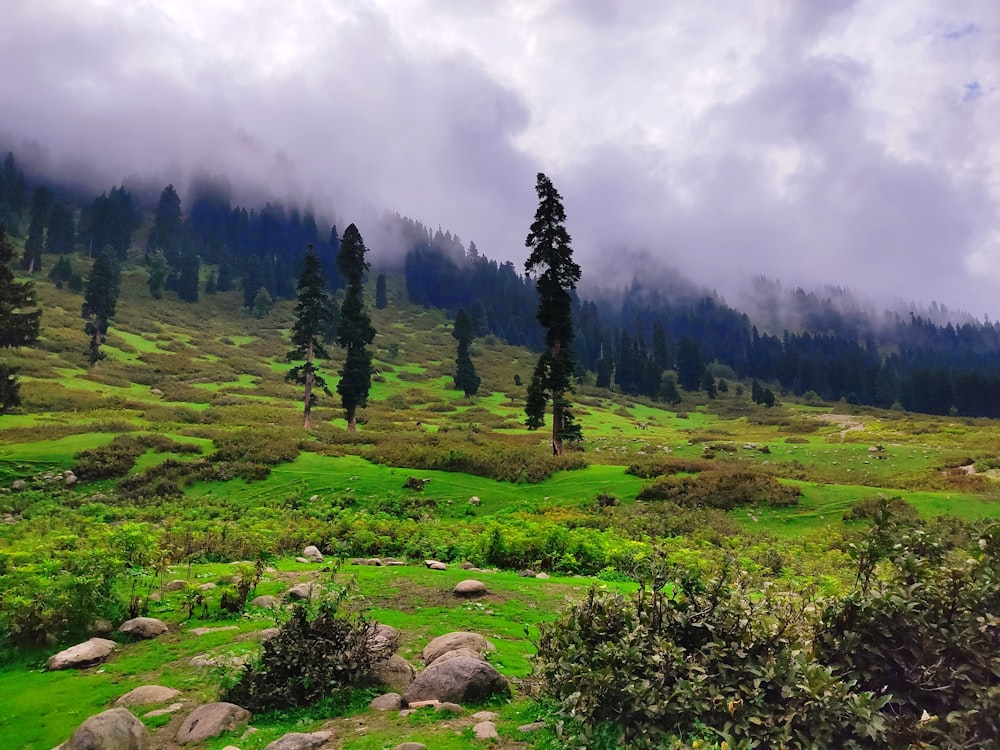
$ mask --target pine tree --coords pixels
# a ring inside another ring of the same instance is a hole
[[[36,298],[32,282],[16,282],[9,265],[13,259],[13,248],[6,242],[6,226],[0,223],[0,349],[17,348],[30,345],[36,341],[39,335],[41,310],[33,309],[36,304]],[[20,404],[19,384],[16,378],[17,369],[0,362],[0,413]]]
[[[377,275],[376,286],[376,299],[375,303],[376,309],[385,309],[388,305],[386,274],[381,273]]]
[[[311,244],[305,256],[303,269],[298,282],[298,303],[294,311],[295,321],[292,330],[291,340],[294,347],[287,355],[288,361],[304,360],[303,364],[294,366],[285,376],[285,380],[304,386],[304,429],[311,429],[311,411],[316,402],[314,388],[320,388],[328,397],[333,395],[314,362],[316,358],[329,359],[329,355],[324,346],[324,335],[329,325],[329,299],[320,261]]]
[[[464,308],[460,308],[456,315],[452,336],[457,340],[456,371],[454,377],[455,387],[463,391],[466,399],[477,393],[481,382],[471,358],[470,348],[473,337],[473,329],[471,319]]]
[[[572,415],[567,393],[573,393],[572,382],[575,360],[571,346],[573,335],[571,290],[575,289],[581,275],[580,267],[572,259],[571,238],[565,227],[566,218],[560,195],[546,176],[540,172],[537,176],[536,188],[539,204],[525,244],[532,251],[525,263],[526,275],[537,274],[536,284],[539,300],[536,318],[545,330],[545,350],[539,358],[528,388],[525,410],[529,429],[536,429],[544,424],[544,413],[548,400],[552,401],[553,417],[551,445],[554,455],[562,455],[564,439],[580,440],[580,429]]]
[[[170,270],[162,250],[157,249],[153,254],[149,256],[148,265],[149,278],[147,283],[152,299],[161,299],[163,289]]]
[[[207,276],[204,287],[204,293],[207,295],[215,295],[217,291],[217,276],[216,271],[212,270]]]
[[[50,211],[45,249],[46,252],[60,255],[72,252],[75,239],[75,223],[72,209],[61,203],[55,203]]]
[[[370,267],[364,258],[366,250],[362,237],[355,225],[351,224],[345,231],[341,239],[337,262],[339,272],[347,282],[346,295],[341,308],[341,321],[338,330],[338,344],[347,352],[337,389],[342,400],[349,431],[356,431],[356,408],[365,406],[371,385],[371,354],[365,347],[373,341],[376,332],[365,309],[363,301],[363,281],[365,272]]]
[[[147,255],[158,249],[162,250],[169,264],[173,266],[179,262],[181,253],[182,212],[180,198],[172,184],[166,186],[161,193],[155,215],[154,224],[149,236],[147,244]]]
[[[32,201],[31,218],[21,265],[29,274],[41,267],[42,252],[45,242],[44,236],[45,228],[48,222],[51,205],[51,193],[46,187],[39,187],[34,191]]]
[[[105,356],[100,349],[108,331],[110,319],[115,315],[120,286],[120,274],[116,258],[110,248],[105,248],[94,262],[85,292],[85,299],[82,309],[82,316],[85,320],[85,331],[91,340],[87,355],[92,368]]]
[[[193,248],[187,247],[182,253],[179,264],[178,289],[178,294],[181,299],[187,302],[198,302],[199,296],[200,258]]]

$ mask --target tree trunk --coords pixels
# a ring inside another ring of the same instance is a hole
[[[561,406],[562,391],[552,392],[553,408],[552,435],[552,446],[553,454],[557,456],[561,456],[563,452],[563,442],[560,436],[563,426],[563,412]],[[552,359],[553,363],[557,362],[561,349],[561,341],[557,339],[554,341],[552,349]]]
[[[347,413],[347,428],[348,432],[356,432],[356,408],[350,408]]]
[[[304,399],[304,429],[311,429],[311,407],[313,380],[313,374],[311,370],[307,369],[305,376]],[[306,358],[307,367],[312,364],[313,358],[313,343],[310,341],[307,349]]]

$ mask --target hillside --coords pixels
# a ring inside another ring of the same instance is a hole
[[[480,395],[467,400],[451,384],[456,346],[445,313],[409,304],[401,277],[389,275],[389,306],[373,310],[376,381],[356,435],[347,434],[337,400],[320,395],[313,431],[301,429],[301,392],[283,379],[294,302],[282,299],[261,319],[246,313],[239,290],[203,296],[197,304],[182,303],[173,292],[150,299],[145,268],[125,267],[118,307],[99,366],[87,368],[80,295],[46,280],[52,257],[35,276],[43,315],[39,346],[4,355],[20,369],[22,407],[0,417],[0,656],[0,731],[18,748],[49,748],[133,686],[151,682],[181,689],[187,701],[212,699],[234,670],[189,668],[191,656],[248,653],[257,641],[239,638],[276,623],[272,613],[227,614],[219,598],[239,561],[267,561],[256,594],[280,594],[291,582],[355,580],[357,597],[346,605],[403,631],[402,655],[414,657],[430,637],[455,629],[486,633],[499,645],[493,664],[508,678],[527,679],[542,622],[551,622],[594,581],[630,592],[668,565],[710,576],[732,567],[761,586],[813,586],[829,597],[850,590],[858,568],[850,549],[865,536],[866,524],[842,519],[858,501],[895,497],[925,520],[945,513],[964,519],[1000,518],[996,475],[1000,422],[917,415],[781,395],[774,409],[750,401],[751,383],[734,380],[715,399],[695,390],[671,406],[582,383],[575,398],[585,442],[558,460],[549,455],[547,436],[523,428],[523,395],[536,355],[490,336],[476,340],[471,353],[482,380]],[[337,711],[267,714],[257,735],[206,744],[256,750],[286,732],[333,726],[346,749],[379,748],[416,738],[434,747],[478,747],[467,725],[410,717],[372,717],[363,695]],[[36,671],[47,656],[79,639],[96,616],[122,620],[130,609],[166,619],[174,629],[162,640],[128,644],[103,668],[74,674]],[[551,747],[551,726],[533,739],[515,727],[554,714],[521,684],[512,703],[496,703],[502,747]],[[411,563],[402,567],[343,566],[336,575],[293,560],[310,543],[330,558],[394,557]],[[488,598],[468,601],[449,595],[466,562],[487,570]],[[146,719],[162,747],[178,722],[161,716]],[[176,578],[190,582],[185,592],[169,593],[163,586]],[[447,572],[425,570],[426,558],[449,563]],[[71,487],[51,477],[69,470],[79,479]],[[526,567],[552,577],[546,581],[516,575]],[[237,627],[193,637],[192,627]],[[340,355],[323,367],[333,385]],[[202,582],[219,583],[219,588],[195,594]]]

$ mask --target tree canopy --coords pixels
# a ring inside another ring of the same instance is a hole
[[[311,411],[316,402],[314,389],[319,388],[329,396],[333,395],[320,373],[314,359],[328,359],[329,355],[323,343],[329,324],[330,311],[329,300],[320,260],[310,245],[305,255],[303,269],[298,282],[298,302],[295,309],[291,340],[293,345],[286,358],[289,362],[303,360],[302,364],[294,366],[285,376],[285,380],[304,386],[303,406],[304,428],[311,429]]]
[[[338,270],[347,282],[346,295],[341,308],[341,318],[337,338],[339,346],[347,351],[337,388],[344,409],[349,431],[356,431],[357,409],[366,405],[371,385],[371,354],[366,347],[373,342],[376,332],[363,303],[363,283],[365,272],[371,267],[365,260],[366,247],[356,225],[352,224],[344,231],[337,259]]]
[[[452,336],[457,340],[456,368],[454,379],[455,387],[463,391],[466,398],[476,394],[481,382],[471,358],[470,349],[473,337],[473,328],[470,316],[462,307],[456,315]]]
[[[105,356],[100,349],[108,331],[110,319],[115,315],[120,288],[120,272],[117,261],[110,248],[103,251],[94,262],[85,292],[85,299],[82,309],[82,315],[85,320],[85,331],[91,339],[88,351],[88,359],[91,366],[95,366]]]
[[[6,239],[6,226],[0,223],[0,349],[17,348],[30,345],[38,339],[40,324],[41,310],[33,309],[36,303],[36,298],[32,281],[17,282],[10,267],[13,257],[13,249]],[[0,413],[20,404],[19,384],[16,378],[16,369],[0,362]]]

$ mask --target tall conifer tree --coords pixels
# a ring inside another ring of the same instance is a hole
[[[94,262],[85,292],[85,299],[82,309],[82,315],[85,320],[85,330],[90,338],[88,353],[89,362],[92,368],[105,356],[100,349],[108,331],[110,319],[115,315],[120,286],[120,274],[117,261],[109,247],[103,251]]]
[[[470,348],[473,337],[473,329],[471,319],[464,308],[460,308],[456,315],[452,336],[457,340],[456,371],[454,377],[455,387],[463,391],[466,398],[476,394],[481,382],[471,358]]]
[[[362,237],[355,225],[351,224],[345,231],[341,239],[337,261],[338,270],[347,283],[346,294],[341,310],[341,321],[338,330],[338,344],[347,352],[337,389],[342,400],[349,431],[356,431],[357,407],[365,407],[371,384],[371,355],[366,346],[372,343],[376,332],[363,304],[363,281],[365,273],[370,267],[364,258],[366,250]]]
[[[6,242],[6,227],[0,223],[0,349],[17,348],[30,345],[37,340],[39,333],[41,310],[33,309],[36,304],[36,298],[32,282],[16,282],[9,265],[13,259],[13,248]],[[20,404],[19,384],[16,378],[16,369],[0,362],[0,413]]]
[[[305,256],[303,269],[298,282],[298,303],[294,311],[295,322],[293,326],[291,340],[294,347],[287,355],[288,361],[305,360],[302,364],[294,366],[285,376],[285,380],[304,386],[304,429],[311,429],[311,411],[316,402],[314,388],[320,388],[328,397],[332,394],[325,380],[319,373],[314,359],[328,359],[329,355],[323,343],[325,333],[329,324],[329,297],[327,293],[320,260],[310,245]]]
[[[551,444],[554,455],[562,455],[564,439],[578,440],[582,434],[571,413],[567,394],[573,392],[572,383],[575,359],[571,346],[574,334],[572,320],[572,299],[570,294],[581,277],[581,269],[572,259],[571,237],[565,227],[566,216],[561,196],[544,174],[538,173],[536,187],[539,204],[525,244],[532,251],[525,263],[526,274],[535,276],[539,300],[537,319],[545,330],[545,350],[539,358],[528,388],[525,410],[529,429],[535,429],[544,425],[544,415],[548,400],[552,401],[553,420]]]

